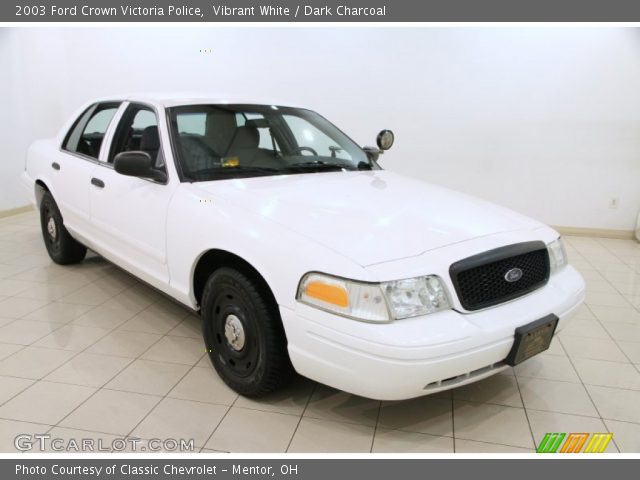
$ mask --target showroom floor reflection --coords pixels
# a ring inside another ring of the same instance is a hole
[[[288,390],[259,401],[239,397],[220,381],[204,353],[198,318],[93,254],[81,266],[61,267],[51,263],[42,244],[36,212],[0,219],[0,452],[13,452],[15,435],[45,433],[60,439],[100,439],[107,446],[116,438],[167,439],[194,439],[195,451],[250,452],[532,452],[546,432],[614,432],[608,452],[640,452],[640,245],[635,241],[577,237],[566,237],[571,263],[583,273],[588,285],[587,301],[572,324],[559,335],[548,351],[518,367],[485,380],[456,390],[404,402],[382,402],[359,398],[299,378]]]

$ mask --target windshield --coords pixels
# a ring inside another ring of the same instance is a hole
[[[168,108],[169,117],[176,154],[183,175],[187,181],[205,181],[241,177],[308,173],[326,171],[345,171],[378,169],[377,165],[370,163],[364,151],[337,128],[321,116],[309,110],[286,107],[258,105],[192,105]]]

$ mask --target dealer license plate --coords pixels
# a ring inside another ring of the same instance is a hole
[[[552,340],[558,321],[558,316],[551,314],[543,318],[522,326],[515,329],[515,340],[511,350],[505,361],[508,365],[514,366],[548,349]]]

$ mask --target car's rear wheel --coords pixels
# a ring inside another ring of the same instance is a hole
[[[61,214],[53,197],[50,192],[45,191],[42,197],[40,207],[40,216],[43,239],[48,253],[50,257],[55,263],[63,265],[81,262],[84,258],[87,250],[85,246],[73,239],[63,224],[63,220]]]
[[[247,396],[260,396],[284,386],[293,376],[293,370],[288,356],[286,339],[277,307],[260,283],[247,274],[231,268],[224,267],[217,270],[210,276],[204,288],[201,306],[203,332],[207,351],[216,370],[225,383],[238,393]]]

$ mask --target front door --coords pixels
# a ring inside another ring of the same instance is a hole
[[[176,184],[169,181],[162,183],[148,179],[122,175],[113,170],[113,160],[117,154],[126,151],[145,151],[153,158],[155,167],[167,173],[158,130],[158,118],[155,110],[146,105],[129,103],[124,111],[112,138],[107,158],[93,173],[93,183],[90,190],[91,208],[91,220],[96,236],[96,241],[104,254],[153,285],[163,285],[169,282],[166,251],[166,218],[168,205]]]

